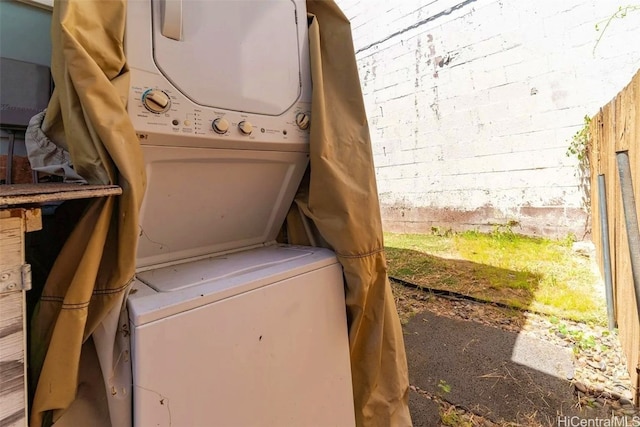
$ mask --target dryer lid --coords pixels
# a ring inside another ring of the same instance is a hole
[[[280,115],[295,103],[301,93],[299,48],[300,36],[306,33],[298,29],[298,25],[306,25],[306,18],[298,18],[296,6],[292,0],[165,0],[153,3],[153,39],[154,59],[157,66],[168,80],[189,99],[202,106],[269,115]]]

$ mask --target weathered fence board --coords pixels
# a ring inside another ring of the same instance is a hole
[[[629,85],[625,88],[610,102],[601,108],[600,112],[591,121],[591,143],[589,154],[591,169],[591,208],[593,221],[592,234],[601,268],[604,272],[600,226],[598,186],[597,180],[599,175],[604,175],[605,179],[609,233],[609,242],[611,253],[611,264],[614,292],[614,308],[621,342],[626,356],[632,383],[636,387],[633,391],[636,404],[640,404],[638,390],[639,381],[638,372],[640,365],[640,319],[638,313],[625,220],[618,167],[616,157],[617,152],[628,151],[631,166],[636,209],[640,214],[640,72],[638,72]]]

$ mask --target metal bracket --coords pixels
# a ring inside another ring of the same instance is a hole
[[[32,282],[31,281],[31,268],[30,264],[25,264],[12,269],[0,271],[0,293],[19,291],[26,291],[31,289]]]

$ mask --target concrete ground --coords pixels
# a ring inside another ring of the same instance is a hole
[[[487,419],[486,425],[551,426],[566,425],[558,421],[572,416],[587,419],[608,417],[605,408],[578,408],[570,380],[573,376],[572,354],[569,350],[544,341],[483,324],[440,316],[428,311],[424,311],[414,316],[404,327],[411,386],[410,407],[415,427],[435,427],[441,425],[440,414],[443,402],[462,409],[466,412]]]

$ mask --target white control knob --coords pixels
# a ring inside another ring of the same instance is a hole
[[[240,121],[242,122],[238,123],[238,127],[241,133],[245,135],[249,135],[251,134],[253,130],[253,126],[250,122],[246,121]]]
[[[229,121],[224,118],[218,118],[213,121],[212,126],[213,130],[217,133],[220,134],[224,134],[228,131],[229,127]]]
[[[156,89],[152,89],[147,91],[143,94],[142,101],[146,109],[154,113],[159,114],[168,111],[170,107],[171,103],[169,98],[167,94],[160,90]]]
[[[301,112],[297,114],[295,119],[296,123],[296,124],[300,129],[304,130],[308,129],[308,128],[310,124],[310,119],[308,114]]]

